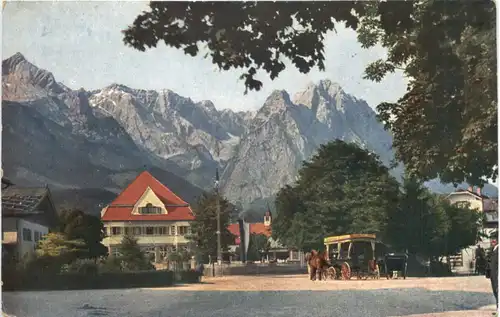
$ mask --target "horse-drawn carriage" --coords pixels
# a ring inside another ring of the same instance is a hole
[[[323,278],[350,280],[354,275],[359,279],[366,279],[369,277],[380,279],[380,265],[386,250],[386,246],[375,238],[375,234],[351,234],[347,235],[326,237],[323,242],[326,248],[327,261],[329,265],[327,269],[323,271]]]

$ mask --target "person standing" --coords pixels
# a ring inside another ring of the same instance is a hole
[[[199,274],[198,278],[198,282],[201,282],[202,280],[202,276],[203,278],[205,268],[203,263],[201,261],[196,267],[195,271]]]
[[[475,274],[483,274],[485,273],[485,269],[486,263],[484,248],[483,250],[480,245],[478,245],[475,251]]]
[[[490,252],[489,267],[489,276],[494,296],[495,296],[497,310],[498,308],[498,245],[496,240],[492,240],[493,249],[491,253]]]

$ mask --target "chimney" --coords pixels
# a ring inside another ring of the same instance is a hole
[[[477,195],[482,196],[481,192],[481,188],[479,187],[475,190],[477,191]]]

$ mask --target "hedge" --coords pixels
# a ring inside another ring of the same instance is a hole
[[[128,272],[106,273],[91,274],[73,273],[51,274],[38,275],[30,274],[22,274],[10,272],[10,274],[2,274],[3,290],[9,291],[22,290],[69,290],[92,289],[108,289],[129,288],[152,287],[161,287],[173,285],[174,279],[173,272],[169,271],[143,271],[141,272]]]
[[[200,278],[202,275],[202,274],[196,271],[192,270],[188,270],[186,271],[182,271],[178,272],[179,280],[180,282],[185,283],[196,283],[200,282]]]

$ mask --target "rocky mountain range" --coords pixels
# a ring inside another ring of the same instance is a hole
[[[234,112],[230,110],[218,110],[210,100],[196,102],[167,89],[160,91],[133,89],[116,83],[97,91],[73,90],[56,81],[50,72],[39,68],[27,61],[22,54],[18,53],[2,62],[2,76],[3,164],[4,174],[19,183],[33,185],[48,184],[59,190],[85,191],[94,198],[100,190],[106,198],[111,193],[120,191],[140,170],[147,169],[155,172],[158,178],[188,201],[193,201],[200,192],[213,186],[216,167],[221,171],[221,184],[224,195],[244,209],[261,204],[271,197],[284,185],[294,181],[303,160],[308,159],[321,144],[337,138],[354,142],[378,154],[386,165],[392,160],[391,136],[376,119],[376,115],[366,102],[347,93],[337,84],[327,80],[311,84],[291,98],[287,91],[274,91],[257,112]],[[433,182],[431,188],[442,192],[452,190],[451,186]],[[398,178],[401,174],[401,168],[392,171]],[[485,190],[496,192],[496,188],[490,187]]]

